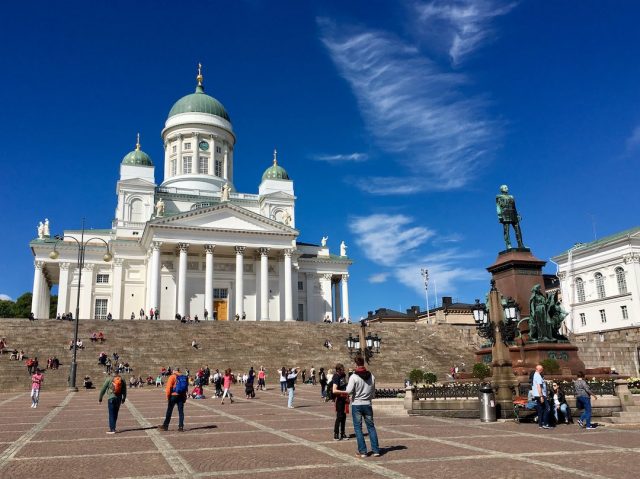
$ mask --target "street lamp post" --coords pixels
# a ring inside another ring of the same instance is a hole
[[[355,337],[350,333],[348,338],[346,338],[346,344],[351,357],[362,356],[368,364],[374,354],[378,354],[380,351],[381,338],[377,334],[373,335],[365,333],[368,325],[368,320],[364,319],[360,321],[360,328],[359,335]]]
[[[428,269],[424,268],[421,269],[421,274],[423,278],[425,287],[426,306],[427,310],[427,322],[429,322],[430,315],[429,300],[428,294],[429,274]]]
[[[54,249],[49,255],[51,259],[57,259],[59,256],[57,249],[58,244],[66,239],[71,239],[75,242],[78,249],[77,263],[78,271],[77,296],[75,316],[75,321],[73,345],[72,349],[73,353],[68,385],[69,390],[77,391],[76,381],[77,365],[77,348],[79,321],[79,311],[80,293],[82,274],[82,270],[84,266],[85,254],[86,247],[91,241],[96,240],[101,241],[106,245],[107,251],[103,257],[104,262],[111,262],[112,255],[109,249],[109,244],[101,238],[95,237],[84,240],[85,222],[83,217],[82,224],[82,229],[80,242],[74,236],[55,235],[56,241]]]

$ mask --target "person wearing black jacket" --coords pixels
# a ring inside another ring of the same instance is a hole
[[[336,416],[334,427],[334,440],[340,440],[347,439],[345,432],[346,419],[348,410],[348,395],[339,393],[346,391],[347,384],[348,380],[344,370],[344,366],[339,362],[335,367],[336,371],[332,378],[331,386],[335,402]]]
[[[552,385],[552,396],[554,406],[553,411],[556,422],[556,424],[559,423],[559,413],[561,413],[564,418],[565,425],[566,424],[574,423],[573,422],[571,414],[571,410],[568,404],[564,393],[557,383],[554,382]]]

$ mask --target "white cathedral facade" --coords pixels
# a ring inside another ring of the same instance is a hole
[[[148,314],[152,308],[159,311],[159,319],[174,319],[177,315],[204,318],[205,309],[210,319],[223,320],[243,319],[253,321],[319,321],[349,317],[348,269],[351,264],[343,242],[338,255],[330,254],[324,237],[321,246],[298,242],[293,181],[278,163],[275,150],[272,165],[263,173],[257,194],[237,192],[234,187],[234,147],[236,139],[229,116],[220,102],[205,93],[200,72],[195,93],[184,96],[172,106],[162,132],[165,153],[163,167],[164,182],[155,184],[155,168],[150,157],[141,150],[139,140],[135,149],[124,157],[120,166],[115,216],[110,229],[85,231],[65,230],[63,239],[51,238],[48,223],[38,229],[38,238],[30,242],[35,261],[32,312],[38,318],[48,318],[52,286],[58,285],[58,314],[74,312],[79,301],[79,318],[105,318],[110,312],[114,319],[127,319],[143,310]]]

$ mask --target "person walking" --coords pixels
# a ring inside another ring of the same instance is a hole
[[[574,380],[574,387],[577,407],[580,409],[584,409],[578,421],[579,426],[588,430],[595,430],[596,428],[591,425],[591,397],[596,400],[597,396],[593,393],[584,378],[585,378],[584,372],[580,371],[576,380]]]
[[[167,431],[171,420],[174,407],[178,407],[179,423],[178,431],[183,432],[184,430],[184,403],[186,402],[188,391],[188,377],[182,374],[180,368],[175,368],[173,373],[167,381],[165,389],[168,403],[164,423],[158,427],[163,431]]]
[[[279,372],[280,379],[281,394],[284,395],[286,394],[287,386],[287,379],[286,381],[287,373],[287,369],[283,366]]]
[[[322,366],[319,370],[319,381],[321,388],[321,397],[324,398],[326,397],[327,377],[326,375],[323,367]]]
[[[364,358],[360,356],[355,357],[356,368],[354,372],[350,377],[346,389],[346,394],[352,396],[352,417],[357,443],[358,451],[356,456],[362,458],[367,457],[367,449],[362,430],[362,421],[364,420],[368,433],[371,445],[372,454],[375,458],[380,456],[380,451],[378,441],[377,433],[374,422],[372,404],[372,400],[375,394],[375,377],[364,366]]]
[[[226,369],[224,375],[222,379],[223,385],[224,390],[222,396],[221,404],[224,404],[224,398],[229,397],[231,403],[235,402],[234,401],[230,390],[233,380],[231,372],[231,368]]]
[[[295,384],[298,374],[298,369],[297,367],[288,371],[286,377],[286,383],[288,395],[288,408],[294,408],[293,404],[295,395]]]
[[[32,403],[31,408],[37,408],[39,401],[40,390],[44,377],[40,369],[36,369],[35,373],[31,377],[32,382],[31,397]]]
[[[107,394],[109,421],[109,429],[106,434],[115,434],[119,410],[121,405],[125,402],[127,393],[126,382],[117,371],[112,378],[106,378],[99,394],[99,403],[101,403],[105,394]]]
[[[266,391],[266,383],[265,381],[266,377],[266,373],[263,366],[261,366],[259,371],[258,374],[258,390],[262,390]]]
[[[245,382],[245,391],[246,397],[247,399],[251,399],[255,398],[255,392],[254,387],[255,375],[256,377],[253,367],[251,367],[248,373],[247,378]]]
[[[543,365],[537,364],[532,380],[532,390],[534,399],[536,403],[536,407],[538,418],[538,422],[539,428],[548,429],[552,428],[549,423],[550,411],[550,407],[548,397],[547,385],[542,374],[544,370]]]
[[[335,365],[336,372],[333,376],[331,385],[330,386],[334,394],[335,402],[336,417],[334,425],[334,440],[340,440],[347,439],[345,432],[346,419],[348,411],[348,396],[344,392],[347,386],[347,378],[345,373],[343,364],[339,363]]]

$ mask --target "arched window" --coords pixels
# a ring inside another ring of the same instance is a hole
[[[584,283],[582,279],[577,277],[576,281],[577,301],[578,302],[584,302],[585,300],[585,296]]]
[[[143,214],[144,206],[142,200],[136,199],[131,202],[130,209],[130,222],[143,222],[144,220]]]
[[[597,295],[599,299],[604,299],[606,296],[604,282],[604,278],[602,274],[598,272],[598,273],[595,274],[595,278]]]
[[[619,294],[626,294],[627,292],[627,287],[625,273],[624,269],[621,267],[616,267],[615,271]]]

